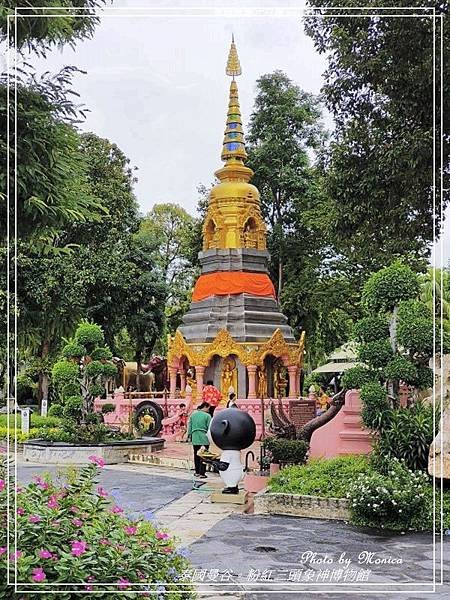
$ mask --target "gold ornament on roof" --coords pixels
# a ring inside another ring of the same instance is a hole
[[[287,343],[280,329],[276,330],[268,341],[261,343],[241,343],[235,341],[227,330],[221,329],[212,342],[201,344],[188,344],[178,329],[175,336],[169,339],[168,358],[169,364],[174,363],[185,356],[193,366],[208,366],[212,356],[217,355],[225,358],[235,354],[244,365],[253,365],[262,366],[265,357],[269,354],[277,358],[282,358],[290,365],[302,366],[303,362],[305,337],[304,332],[297,343]]]
[[[233,35],[230,49],[227,62],[226,69],[226,74],[229,76],[233,76],[233,78],[242,74],[241,66],[239,60],[236,47],[234,41],[234,35]]]

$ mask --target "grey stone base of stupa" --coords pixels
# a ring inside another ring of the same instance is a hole
[[[271,338],[276,329],[280,329],[286,341],[294,343],[295,339],[291,327],[287,324],[287,319],[281,312],[277,302],[273,298],[256,296],[244,294],[213,296],[200,301],[192,302],[189,310],[184,317],[179,329],[186,341],[190,343],[194,342],[203,343],[213,341],[220,330],[226,329],[235,341],[244,342],[252,342],[265,341]],[[268,251],[252,249],[229,249],[227,250],[209,250],[198,254],[202,265],[202,273],[210,273],[216,271],[240,271],[264,273],[268,273],[267,267]]]

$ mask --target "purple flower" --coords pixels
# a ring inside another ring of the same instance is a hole
[[[74,518],[73,520],[72,518],[72,524],[76,526],[77,527],[81,527],[83,525],[83,521],[82,520],[78,518]]]
[[[122,513],[124,509],[116,505],[111,508],[111,512],[116,513]]]
[[[126,589],[128,588],[130,584],[129,580],[128,580],[124,578],[120,578],[117,583],[118,583],[119,590],[120,589]]]
[[[128,535],[135,535],[137,531],[137,527],[133,526],[128,526],[124,528],[125,533]]]
[[[23,516],[25,514],[25,510],[23,508],[19,507],[17,510],[17,514],[20,516]]]
[[[53,557],[53,553],[47,550],[43,549],[39,551],[39,558],[44,559],[54,558]]]
[[[37,568],[34,568],[32,571],[33,574],[32,579],[36,582],[41,582],[45,580],[46,579],[46,575],[44,571],[41,567]]]
[[[103,458],[93,455],[92,455],[87,458],[92,462],[92,463],[97,465],[98,467],[102,468],[105,466],[105,462]]]
[[[103,487],[99,486],[97,488],[97,492],[100,497],[106,497],[108,496],[108,492],[106,492],[106,491]]]
[[[83,541],[72,541],[72,545],[71,552],[73,556],[79,556],[85,552],[87,548],[87,543]]]
[[[9,555],[11,556],[9,557],[11,561],[16,561],[24,554],[19,550],[15,552]]]
[[[2,479],[0,479],[0,491],[3,491],[5,488],[5,481]]]
[[[48,507],[52,509],[56,509],[60,507],[59,506],[56,495],[51,495],[49,500],[47,504]]]
[[[33,514],[35,515],[30,515],[29,520],[30,523],[39,523],[41,521],[41,517],[39,515]]]
[[[165,540],[169,538],[169,536],[168,534],[163,532],[157,531],[156,534],[156,538],[159,540]]]

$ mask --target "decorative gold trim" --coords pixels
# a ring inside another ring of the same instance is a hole
[[[226,329],[221,329],[211,343],[205,344],[196,343],[192,344],[187,343],[179,330],[168,340],[168,365],[175,363],[185,356],[189,361],[191,366],[208,366],[212,356],[217,355],[224,357],[236,355],[244,365],[250,365],[263,366],[264,358],[268,355],[283,359],[287,366],[295,365],[301,367],[303,363],[305,336],[304,331],[297,343],[287,343],[280,329],[276,330],[268,341],[262,343],[252,342],[239,343],[234,340]]]

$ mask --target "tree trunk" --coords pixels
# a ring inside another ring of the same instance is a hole
[[[389,332],[392,351],[396,356],[397,350],[397,340],[396,336],[397,328],[397,319],[398,307],[394,306],[389,326]],[[388,382],[387,389],[388,395],[398,399],[399,388],[399,384],[398,380],[389,380]]]
[[[42,400],[44,399],[48,402],[49,381],[47,373],[41,370],[39,374],[37,396],[38,403],[40,407],[42,404]],[[45,339],[41,346],[40,354],[40,358],[45,360],[49,353],[50,346],[50,342]]]

